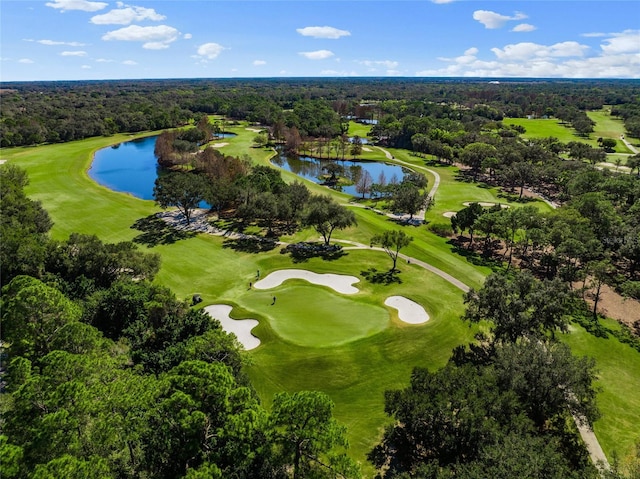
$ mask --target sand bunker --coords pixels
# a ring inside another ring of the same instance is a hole
[[[397,310],[398,310],[398,315],[400,320],[406,323],[413,324],[419,324],[427,322],[429,320],[429,316],[423,307],[417,303],[402,296],[391,296],[386,299],[384,304]]]
[[[260,345],[260,340],[251,334],[252,329],[259,324],[257,320],[253,319],[248,319],[238,320],[232,319],[229,315],[232,309],[230,305],[219,304],[209,306],[204,308],[207,313],[213,318],[217,319],[220,323],[224,331],[235,334],[239,342],[243,345],[246,350],[254,349]]]
[[[500,205],[501,208],[508,208],[511,206],[504,204],[500,203],[484,202],[477,202],[480,206],[485,207],[491,207],[496,205]],[[470,206],[472,202],[464,202],[463,205],[468,206]]]
[[[333,274],[330,273],[322,274],[315,273],[307,270],[293,269],[277,270],[255,283],[254,286],[257,289],[270,289],[278,286],[288,279],[302,279],[314,284],[330,287],[339,293],[346,294],[356,294],[359,290],[351,285],[360,281],[357,277],[345,275]]]
[[[215,143],[211,145],[210,146],[214,148],[224,147],[224,146],[228,145],[228,142],[218,142],[220,143]]]
[[[246,130],[254,132],[259,133],[266,130],[265,129],[265,128],[260,129],[256,128],[251,128],[247,127]]]
[[[445,212],[441,215],[447,218],[451,218],[457,214],[457,212],[449,211],[447,212]]]

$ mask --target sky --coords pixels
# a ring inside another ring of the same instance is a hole
[[[0,81],[85,80],[173,78],[332,77],[400,76],[405,77],[523,77],[546,78],[640,78],[640,0],[540,0],[518,1],[448,0],[255,0],[164,0],[123,2],[84,0],[0,0]]]

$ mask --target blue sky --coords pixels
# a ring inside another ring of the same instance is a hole
[[[582,1],[382,0],[378,1],[242,0],[166,0],[119,2],[84,0],[1,0],[0,5],[0,81],[168,78],[391,76],[467,77],[640,78],[640,2],[636,0],[616,1]]]

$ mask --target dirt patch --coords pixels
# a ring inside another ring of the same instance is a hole
[[[605,284],[601,290],[601,294],[598,306],[598,312],[606,316],[616,320],[632,328],[635,321],[640,321],[640,301],[630,298],[626,298],[622,296],[610,287]],[[586,302],[593,308],[593,301],[587,297]]]

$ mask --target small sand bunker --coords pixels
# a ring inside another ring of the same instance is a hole
[[[417,303],[402,296],[391,296],[386,299],[384,304],[397,310],[398,310],[398,315],[400,320],[406,323],[413,324],[419,324],[427,322],[429,320],[429,316],[424,308]]]
[[[372,150],[372,149],[367,147],[363,147],[362,150],[366,152],[371,152]]]
[[[218,304],[209,306],[204,308],[207,313],[213,318],[217,319],[220,323],[224,331],[235,334],[239,342],[243,345],[246,350],[254,349],[260,345],[260,340],[250,333],[252,329],[260,323],[254,319],[249,319],[237,320],[233,319],[229,316],[232,309],[230,305]]]
[[[218,148],[223,147],[229,144],[228,142],[218,142],[220,143],[215,143],[211,145],[210,146],[214,148]]]
[[[346,294],[356,294],[359,290],[351,284],[359,282],[359,278],[352,276],[327,273],[321,274],[306,270],[296,269],[277,270],[255,283],[254,286],[257,289],[270,289],[278,286],[288,279],[302,279],[314,284],[330,287],[339,293]]]
[[[441,215],[447,218],[451,218],[457,214],[457,212],[449,211],[447,212],[445,212]]]
[[[498,205],[502,208],[509,208],[510,206],[506,204],[499,203],[485,202],[477,202],[480,206],[485,207],[491,207],[497,205]],[[468,206],[470,206],[472,202],[464,202],[463,205]]]
[[[257,128],[253,128],[247,127],[246,130],[254,132],[259,133],[265,130],[264,128],[261,129]]]

